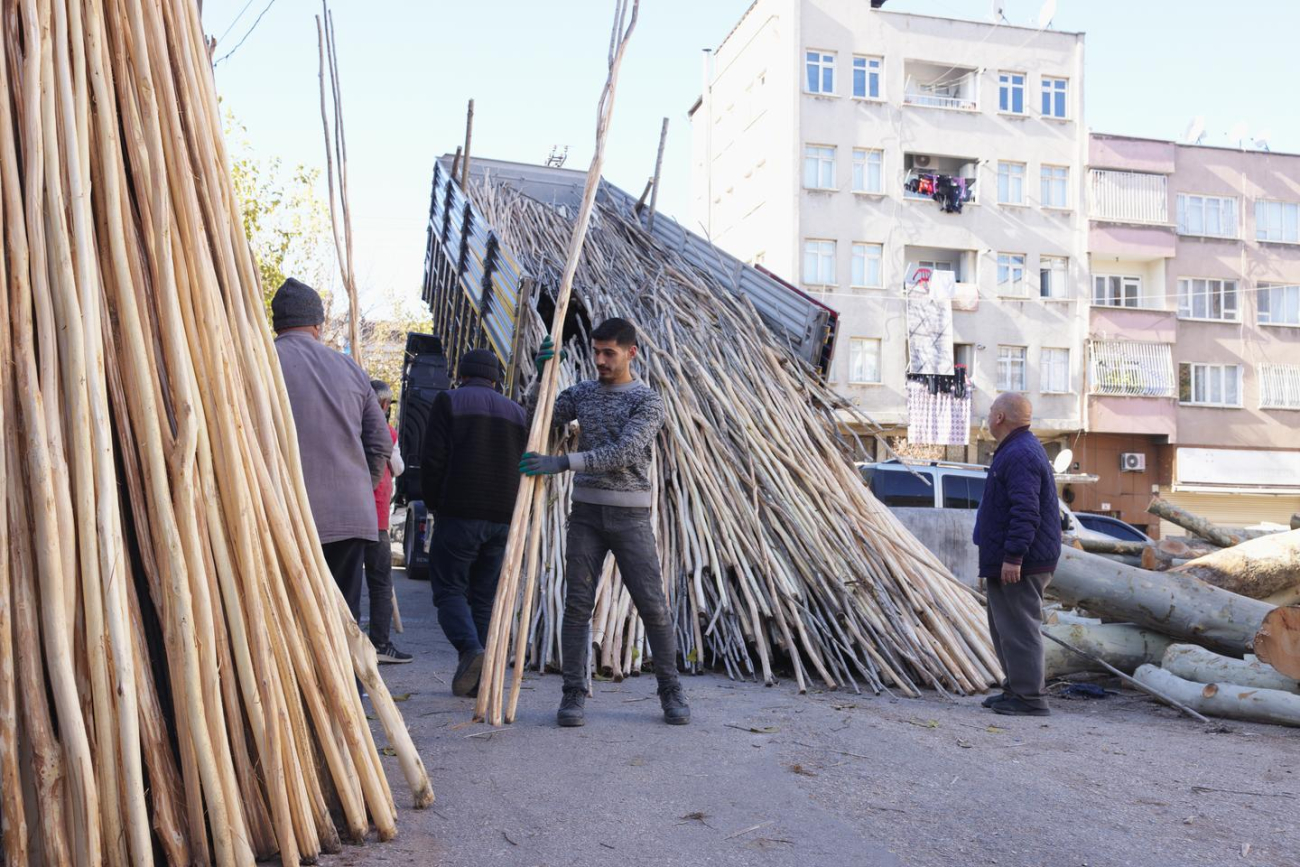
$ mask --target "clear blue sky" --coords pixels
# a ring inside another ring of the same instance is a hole
[[[358,277],[364,298],[396,293],[418,299],[433,160],[462,141],[466,100],[476,99],[473,153],[486,157],[541,163],[553,145],[570,145],[568,166],[585,170],[591,158],[595,105],[604,77],[613,0],[333,0],[347,136]],[[1059,0],[1055,29],[1086,32],[1086,122],[1095,131],[1177,139],[1193,116],[1205,116],[1208,144],[1228,144],[1228,129],[1243,122],[1252,136],[1267,131],[1274,151],[1300,152],[1300,114],[1294,110],[1296,40],[1300,35],[1300,0]],[[604,176],[638,194],[651,174],[662,117],[671,118],[660,208],[682,220],[688,215],[690,158],[688,109],[701,90],[701,49],[718,45],[751,0],[645,0],[621,77]],[[321,6],[307,0],[244,0],[203,0],[205,29],[219,38],[248,4],[215,52],[218,59],[231,50],[265,9],[265,15],[238,50],[216,67],[218,93],[244,126],[255,154],[324,168],[324,151],[319,110],[315,16]],[[987,20],[989,0],[888,0],[888,10]],[[1034,27],[1042,0],[1005,0],[1006,15],[1012,24]]]

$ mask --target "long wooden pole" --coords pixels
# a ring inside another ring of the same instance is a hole
[[[542,484],[541,478],[524,476],[518,492],[491,621],[481,684],[475,710],[475,719],[487,719],[495,726],[503,725],[505,672],[521,567],[537,487]],[[618,0],[613,23],[608,61],[609,72],[599,100],[594,154],[587,176],[582,200],[569,244],[551,327],[551,337],[556,346],[562,345],[565,319],[600,180],[609,128],[611,122],[619,73],[628,42],[637,22],[640,0]],[[536,410],[528,439],[528,451],[545,452],[550,430],[559,371],[558,363],[549,363],[543,371]]]
[[[657,208],[657,200],[660,184],[662,165],[669,124],[669,117],[663,119],[652,183],[647,224],[647,231],[653,232],[654,225]]]

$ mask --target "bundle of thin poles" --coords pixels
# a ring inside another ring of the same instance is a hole
[[[759,677],[771,684],[776,650],[784,654],[802,690],[814,678],[829,687],[867,685],[915,696],[920,685],[964,693],[981,691],[1001,677],[980,604],[871,494],[852,464],[857,444],[843,433],[836,411],[853,411],[766,327],[746,298],[653,239],[635,219],[602,201],[597,207],[574,283],[575,298],[592,324],[612,315],[628,318],[638,326],[642,351],[637,373],[664,398],[668,418],[656,447],[657,502],[654,517],[668,596],[687,667],[723,667],[734,677]],[[555,291],[573,223],[564,213],[521,194],[489,174],[471,193],[496,232],[535,280],[538,293]],[[553,667],[559,660],[558,638],[563,610],[564,528],[569,482],[562,477],[551,482],[544,508],[533,518],[541,537],[535,594],[518,608],[529,612],[528,662],[534,668]],[[602,577],[593,624],[593,673],[618,678],[639,672],[650,656],[642,626],[610,557]],[[585,335],[571,337],[561,382],[592,378]],[[546,331],[535,313],[520,341],[526,352],[535,351]]]
[[[395,806],[355,682],[362,679],[420,807],[433,800],[427,776],[375,665],[373,650],[352,621],[320,552],[303,484],[297,439],[227,165],[209,58],[193,0],[14,0],[0,9],[0,158],[3,222],[0,292],[0,410],[5,452],[0,477],[7,519],[0,522],[0,836],[8,865],[245,864],[276,856],[287,866],[364,838],[372,824],[383,840],[395,835]]]

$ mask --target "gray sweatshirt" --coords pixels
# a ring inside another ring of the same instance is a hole
[[[297,431],[305,483],[317,530],[323,544],[348,539],[378,540],[374,491],[392,451],[392,437],[366,373],[351,359],[303,333],[289,333],[277,337],[275,342]]]
[[[664,422],[664,407],[661,397],[641,380],[634,380],[622,385],[608,386],[595,381],[582,382],[562,392],[555,401],[553,425],[559,428],[576,419],[580,424],[579,451],[569,455],[570,467],[575,473],[572,501],[600,505],[649,509],[653,502],[650,468],[655,438]],[[535,385],[528,398],[530,418],[537,399],[537,389]]]

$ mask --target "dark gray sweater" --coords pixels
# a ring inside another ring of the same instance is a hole
[[[571,469],[575,472],[573,502],[622,507],[649,508],[653,502],[650,468],[655,438],[664,422],[664,407],[661,397],[641,380],[634,380],[623,385],[607,386],[595,381],[582,382],[562,392],[555,401],[553,426],[561,428],[576,419],[580,424],[579,451],[569,455]],[[536,385],[529,396],[530,417],[538,395]]]

